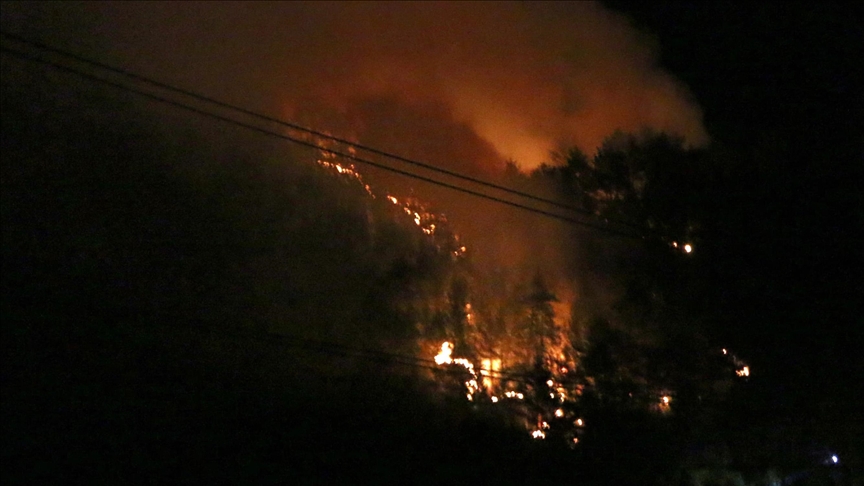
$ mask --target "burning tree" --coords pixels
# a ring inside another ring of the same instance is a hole
[[[609,140],[592,160],[575,150],[568,153],[562,166],[543,166],[530,174],[511,171],[505,175],[512,186],[555,193],[563,200],[590,209],[597,217],[624,220],[649,232],[647,240],[605,242],[604,250],[623,263],[618,269],[607,269],[624,289],[613,309],[589,308],[578,302],[579,323],[572,318],[571,302],[559,300],[561,287],[550,285],[550,276],[537,269],[531,273],[502,264],[476,265],[466,247],[444,216],[417,198],[391,195],[379,199],[354,168],[329,160],[318,161],[323,168],[357,186],[357,193],[370,201],[369,233],[388,270],[377,275],[366,302],[368,318],[380,322],[386,317],[407,330],[405,337],[414,336],[419,354],[451,372],[455,385],[468,400],[491,403],[510,402],[510,410],[520,417],[534,438],[561,437],[576,445],[586,424],[582,414],[593,407],[620,407],[667,415],[702,398],[713,385],[711,374],[713,351],[692,310],[693,281],[679,278],[693,249],[698,219],[688,205],[695,196],[673,191],[687,178],[697,154],[683,148],[679,141],[663,136],[630,137],[619,135]]]

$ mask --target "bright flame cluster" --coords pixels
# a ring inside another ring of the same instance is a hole
[[[422,205],[413,204],[413,205],[408,202],[400,203],[399,199],[391,195],[387,196],[388,201],[395,205],[400,206],[403,211],[409,216],[413,218],[414,224],[419,227],[426,235],[435,235],[436,225],[429,221],[434,220],[434,216],[429,214]],[[416,209],[411,206],[418,206]]]
[[[452,358],[453,347],[452,343],[445,341],[441,346],[439,352],[434,359],[437,365],[458,365],[462,366],[471,374],[472,378],[466,381],[465,385],[467,389],[467,399],[473,401],[474,396],[479,389],[478,377],[473,364],[468,360],[464,358]]]

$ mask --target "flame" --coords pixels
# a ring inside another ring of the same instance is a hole
[[[359,172],[358,173],[353,165],[345,166],[336,162],[330,162],[326,160],[319,159],[317,162],[320,166],[334,171],[340,175],[344,175],[349,177],[361,185],[367,193],[369,195],[373,198],[376,198],[370,186],[364,182],[362,177]],[[332,156],[327,152],[322,150],[322,156],[327,157]]]
[[[453,347],[452,343],[445,341],[441,346],[439,353],[434,358],[436,364],[440,365],[447,364],[451,364],[452,360],[451,355],[452,355]]]
[[[471,374],[472,378],[466,381],[465,384],[467,391],[467,397],[469,401],[473,401],[474,395],[479,389],[478,378],[474,365],[468,360],[464,358],[452,358],[453,348],[453,344],[446,340],[441,346],[438,354],[433,358],[437,365],[458,365],[462,366]]]
[[[688,254],[692,252],[694,248],[691,243],[681,244],[677,241],[672,241],[669,245],[673,248],[682,250],[683,252]]]
[[[735,372],[737,376],[746,378],[750,376],[750,370],[749,366],[743,361],[733,354],[730,355],[725,347],[722,351],[724,355],[729,355],[730,360],[737,368]]]
[[[475,402],[480,392],[486,393],[492,403],[497,403],[502,399],[526,400],[524,394],[512,389],[504,392],[503,396],[493,395],[502,369],[502,360],[498,358],[485,358],[481,360],[482,367],[476,367],[468,358],[454,358],[454,343],[444,340],[434,358],[434,362],[439,366],[462,366],[470,376],[464,382],[466,400]],[[398,198],[387,193],[386,198],[399,213],[404,213],[425,235],[435,238],[436,245],[441,245],[436,236],[437,223],[446,224],[446,217],[431,212],[420,202],[413,198]],[[564,348],[559,346],[549,351],[546,357],[550,360],[553,378],[546,380],[550,398],[563,404],[569,400],[575,400],[581,395],[582,385],[578,384],[568,390],[554,378],[568,374],[570,370]],[[353,165],[346,165],[330,160],[336,156],[322,149],[322,159],[316,160],[318,164],[338,176],[359,183],[371,197],[375,197],[370,187],[364,181]],[[446,247],[457,258],[466,254],[468,248],[460,242],[459,236],[448,232]],[[535,426],[530,429],[532,437],[536,439],[546,439],[546,430],[550,430],[550,424],[540,416]],[[737,376],[747,378],[750,374],[749,367],[735,357],[724,347],[721,352],[735,362]],[[463,312],[467,323],[472,326],[476,326],[478,317],[471,303],[466,303]],[[665,412],[670,410],[672,398],[670,395],[662,395],[654,406]],[[690,244],[681,244],[677,241],[670,243],[673,247],[687,253],[692,253],[694,247]],[[558,419],[565,417],[567,412],[562,408],[557,408],[551,413]],[[582,418],[578,418],[572,424],[579,429],[585,426]],[[568,314],[563,310],[555,309],[558,316]],[[573,444],[578,443],[579,439],[573,436]]]

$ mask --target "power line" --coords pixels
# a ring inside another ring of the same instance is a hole
[[[45,64],[53,68],[75,74],[83,78],[131,92],[166,104],[184,109],[203,116],[209,117],[262,133],[284,139],[310,148],[321,149],[316,144],[271,131],[199,109],[177,101],[168,99],[118,83],[66,66],[30,55],[1,45],[0,50],[24,59]],[[441,367],[432,360],[385,352],[359,349],[322,341],[314,341],[282,335],[272,334],[268,335],[284,341],[295,341],[295,347],[333,353],[351,353],[365,357],[394,360],[404,364],[432,369],[440,371]],[[348,154],[330,150],[327,151],[358,162],[365,163],[404,175],[472,194],[506,204],[578,224],[590,225],[584,222],[565,217],[459,187],[397,169],[389,167]],[[523,381],[527,378],[523,375],[504,374],[497,371],[477,368],[478,371],[486,371],[494,374],[494,378],[518,381]],[[608,228],[594,227],[599,230],[610,232]],[[622,236],[634,236],[622,233]]]
[[[82,56],[78,54],[13,34],[0,31],[0,35],[29,46],[56,54],[163,89],[240,113],[327,140],[339,143],[374,154],[476,184],[592,217],[596,217],[595,213],[585,209],[572,206],[469,176],[401,156],[366,145],[354,142],[290,122],[259,113],[181,88],[149,78],[133,72]],[[643,232],[647,229],[629,222],[605,217],[605,221],[611,222]],[[374,166],[373,162],[355,159],[353,155],[348,155],[332,150],[326,150],[331,153]],[[145,93],[129,89],[139,94]],[[54,64],[43,60],[37,61]],[[101,78],[97,78],[101,81],[107,82]]]
[[[94,74],[1,45],[0,50],[26,60],[43,64],[58,70],[67,72],[88,80],[129,92],[206,117],[234,125],[310,148],[324,151],[344,158],[398,174],[556,219],[624,237],[639,238],[643,236],[619,231],[536,208],[389,166],[351,154],[331,149],[326,149],[315,143],[273,131],[199,108],[134,87],[106,79]],[[449,369],[443,368],[432,360],[400,354],[354,348],[326,341],[316,341],[272,333],[265,336],[256,336],[262,338],[269,337],[277,340],[283,345],[314,352],[352,356],[390,362],[452,374],[463,374],[468,371],[455,366]],[[303,131],[330,140],[342,143],[424,167],[424,163],[419,163],[324,134],[300,127],[202,96],[105,65],[69,54],[69,56],[90,64],[140,80],[146,83],[259,118]],[[535,384],[534,378],[529,375],[505,373],[476,367],[476,372],[494,379]],[[569,209],[574,209],[547,200],[458,174],[428,166],[430,169],[477,183]],[[4,36],[19,40],[16,36],[0,32]],[[45,50],[67,54],[46,46]],[[30,43],[37,47],[42,46]]]
[[[394,363],[405,366],[431,370],[435,372],[461,376],[470,373],[467,369],[457,364],[449,365],[445,367],[431,359],[377,350],[358,348],[328,341],[318,340],[271,332],[263,333],[242,333],[220,332],[221,335],[270,342],[278,345],[316,353],[366,359],[383,363]],[[523,373],[507,373],[496,370],[475,367],[474,370],[478,377],[486,377],[497,380],[527,384],[536,385],[536,377]],[[579,384],[579,381],[569,380],[555,380],[560,384]]]
[[[74,74],[83,78],[123,90],[206,117],[238,126],[270,136],[282,139],[306,147],[325,151],[349,160],[436,185],[552,218],[604,232],[617,236],[631,238],[644,238],[644,236],[617,230],[598,224],[577,219],[522,204],[410,172],[383,164],[348,153],[319,146],[318,144],[256,126],[198,108],[136,88],[102,78],[93,74],[87,73],[80,70],[3,46],[0,50],[27,60],[44,64],[54,68]]]
[[[12,34],[0,32],[2,35],[23,43],[69,57],[81,62],[95,66],[154,86],[168,90],[257,118],[325,139],[351,146],[369,152],[450,176],[498,190],[591,216],[596,216],[591,211],[561,203],[469,176],[397,155],[365,145],[354,142],[290,122],[265,115],[180,88],[145,77],[141,75],[81,56],[77,54]],[[624,222],[620,224],[630,224]]]

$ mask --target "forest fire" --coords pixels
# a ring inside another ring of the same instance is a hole
[[[536,440],[562,436],[573,448],[586,424],[580,413],[583,394],[597,395],[597,383],[592,375],[586,376],[581,354],[586,344],[586,335],[574,332],[572,316],[572,299],[560,300],[555,295],[567,295],[567,289],[551,289],[538,272],[532,280],[517,282],[504,293],[490,295],[469,273],[467,248],[450,228],[447,219],[416,198],[385,194],[386,207],[378,206],[410,232],[420,230],[418,244],[427,245],[433,258],[446,257],[437,264],[444,265],[446,278],[436,292],[415,301],[418,338],[428,349],[435,342],[433,360],[436,366],[460,372],[459,385],[464,398],[480,406],[485,403],[499,407],[505,402],[508,412],[520,417],[530,435]],[[336,162],[330,153],[323,149],[318,164],[336,176],[358,184],[371,199],[376,199],[373,191],[354,167]],[[674,391],[664,386],[659,393],[644,386],[640,399],[630,402],[659,414],[671,413]],[[736,366],[735,375],[746,379],[750,373],[749,367],[724,348],[723,353]],[[668,245],[685,254],[693,253],[693,244],[673,241]]]

